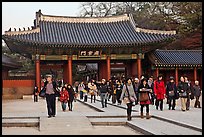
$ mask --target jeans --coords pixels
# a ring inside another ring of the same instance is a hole
[[[65,111],[66,109],[66,103],[65,102],[61,102],[62,110]]]
[[[80,91],[80,99],[83,99],[83,91]]]
[[[102,107],[104,107],[104,103],[105,103],[105,107],[107,107],[107,97],[108,99],[107,93],[101,93],[100,98],[101,96],[101,101]]]

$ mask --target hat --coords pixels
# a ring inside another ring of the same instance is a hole
[[[101,80],[106,82],[106,80],[104,79]]]
[[[174,80],[174,77],[172,76],[170,76],[170,80]]]
[[[135,81],[140,79],[137,78],[134,79]]]
[[[52,75],[51,74],[47,74],[46,77],[51,77],[52,79]]]

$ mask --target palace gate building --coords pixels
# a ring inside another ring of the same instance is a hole
[[[16,52],[28,57],[35,61],[36,75],[35,82],[40,89],[41,85],[41,74],[44,70],[55,69],[53,70],[62,69],[63,78],[65,82],[73,84],[72,69],[73,71],[73,64],[88,63],[98,63],[98,74],[97,79],[110,79],[112,73],[115,73],[119,69],[125,76],[140,77],[143,73],[142,61],[144,60],[145,54],[158,48],[167,43],[175,38],[176,32],[174,31],[170,31],[150,30],[137,27],[137,26],[131,14],[126,14],[117,16],[103,17],[74,17],[45,15],[39,10],[36,14],[36,18],[34,21],[34,26],[30,29],[22,29],[11,31],[12,30],[6,31],[3,37],[4,40],[12,52]]]

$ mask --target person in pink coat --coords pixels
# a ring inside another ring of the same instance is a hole
[[[166,89],[165,91],[165,86],[164,82],[162,78],[162,75],[159,75],[157,80],[154,81],[154,90],[156,98],[156,102],[155,103],[157,111],[159,106],[160,106],[160,109],[162,112],[163,108],[163,100],[165,99],[165,95]]]

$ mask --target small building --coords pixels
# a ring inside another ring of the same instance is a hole
[[[168,81],[170,76],[174,76],[177,84],[180,79],[180,76],[184,76],[185,75],[187,76],[189,80],[193,82],[192,84],[194,84],[194,81],[197,80],[199,81],[201,86],[202,86],[202,50],[156,50],[148,54],[148,58],[150,66],[149,67],[148,73],[151,74],[155,75],[153,76],[158,76],[159,73],[163,74],[165,82]]]
[[[2,80],[10,78],[9,77],[9,70],[11,70],[18,69],[22,67],[22,64],[19,63],[15,60],[10,57],[6,56],[7,55],[2,54]]]

